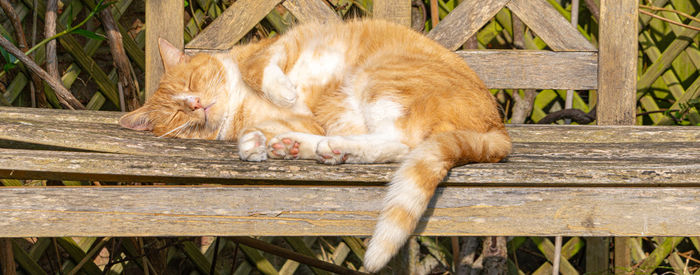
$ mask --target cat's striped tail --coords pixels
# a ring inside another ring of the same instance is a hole
[[[509,154],[511,147],[511,141],[505,130],[501,128],[484,133],[465,130],[438,133],[431,136],[412,150],[395,173],[390,183],[389,190],[385,198],[384,205],[364,258],[364,265],[368,272],[376,272],[383,268],[402,246],[413,231],[426,208],[437,186],[443,179],[452,167],[471,162],[498,162]]]

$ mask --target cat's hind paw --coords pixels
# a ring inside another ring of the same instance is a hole
[[[255,131],[244,134],[240,137],[238,142],[239,152],[239,156],[241,160],[258,162],[267,160],[267,155],[266,148],[265,144],[266,140],[265,136],[259,131]]]
[[[272,158],[287,159],[298,159],[300,150],[300,143],[295,140],[291,138],[285,137],[274,137],[270,142],[268,149],[268,156]]]
[[[330,138],[324,138],[317,144],[316,151],[317,160],[321,163],[331,165],[341,164],[346,162],[349,156],[338,144],[334,139]]]

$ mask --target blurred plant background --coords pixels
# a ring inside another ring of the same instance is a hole
[[[123,0],[105,3],[92,0],[0,0],[0,34],[23,51],[31,51],[31,58],[62,84],[86,109],[115,111],[131,109],[143,100],[145,53],[144,1]],[[0,240],[0,263],[4,274],[323,274],[327,271],[296,262],[260,247],[241,245],[241,239],[204,237],[180,238],[33,238]],[[637,125],[700,125],[700,70],[700,4],[695,0],[640,0],[637,111]],[[418,237],[411,239],[402,259],[393,262],[388,272],[400,274],[408,269],[423,274],[476,274],[494,272],[513,274],[550,274],[555,253],[553,239],[537,237],[481,238]],[[595,124],[596,90],[572,91],[569,102],[573,110],[567,110],[567,90],[491,90],[501,104],[505,120],[510,123],[554,123]],[[623,270],[612,267],[595,273],[605,274],[613,272],[645,274],[700,274],[700,240],[696,237],[625,238],[631,252],[632,268]],[[0,48],[0,106],[15,106],[49,108],[65,108],[54,91],[4,48]],[[354,237],[265,237],[256,239],[284,248],[287,252],[323,260],[354,270],[360,268],[366,239]],[[505,49],[546,50],[549,46],[504,8],[464,45],[463,49]],[[185,44],[233,4],[235,0],[185,0]],[[584,0],[577,9],[570,0],[546,0],[569,21],[573,11],[578,17],[577,30],[593,44],[597,45],[599,0]],[[457,0],[413,0],[413,29],[426,33],[459,4]],[[584,274],[595,253],[583,238],[563,238],[561,274]],[[242,43],[280,34],[295,24],[295,18],[280,5],[242,39]],[[372,0],[325,0],[343,18],[372,16]],[[116,183],[0,180],[3,185],[87,185]],[[493,246],[508,259],[491,265],[484,257]],[[56,34],[56,46],[44,39]],[[120,34],[120,39],[113,38],[115,32]],[[15,269],[7,269],[14,262]],[[601,249],[612,251],[610,246]]]

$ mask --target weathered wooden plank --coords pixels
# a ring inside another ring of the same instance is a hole
[[[194,49],[229,49],[249,31],[254,26],[268,14],[282,0],[241,0],[233,3],[229,8],[198,35],[187,44],[185,48]]]
[[[637,70],[637,45],[636,41],[637,31],[637,2],[631,1],[602,0],[601,5],[599,43],[599,51],[598,94],[597,121],[598,125],[622,125],[636,124],[636,92]]]
[[[588,89],[597,89],[598,56],[596,52],[561,52],[526,50],[519,51],[505,50],[466,50],[468,51],[456,51],[470,66],[484,82],[488,88],[496,89],[505,88],[565,89],[583,90]],[[186,53],[193,55],[200,53],[221,53],[221,50],[186,49]]]
[[[250,180],[277,183],[281,181],[293,181],[297,184],[353,184],[360,182],[367,184],[378,184],[388,182],[393,172],[398,168],[398,164],[348,165],[329,166],[317,164],[313,161],[288,161],[242,162],[235,158],[206,158],[206,155],[178,156],[132,155],[101,153],[7,149],[0,149],[0,178],[31,179],[124,181],[182,183],[223,183],[240,184]],[[695,152],[678,160],[656,158],[651,154],[648,159],[620,159],[607,152],[600,157],[582,158],[563,154],[551,157],[544,154],[519,155],[515,154],[505,162],[494,164],[471,164],[453,168],[444,180],[449,185],[492,186],[568,186],[591,185],[597,186],[650,185],[659,186],[700,185],[700,163]]]
[[[573,89],[597,89],[598,55],[594,52],[560,52],[523,50],[519,51],[505,50],[471,50],[457,52],[469,65],[485,83],[487,87],[492,88]]]
[[[470,0],[468,1],[463,1],[451,12],[433,29],[426,36],[432,39],[451,50],[455,50],[462,46],[467,40],[470,37],[474,34],[511,0],[486,0],[484,1]]]
[[[322,0],[285,0],[282,5],[293,14],[295,18],[301,22],[316,22],[325,23],[340,22],[341,20],[335,12]]]
[[[628,127],[608,129],[600,129],[596,127],[544,127],[550,129],[540,129],[524,126],[510,126],[509,130],[515,142],[514,149],[509,161],[521,161],[532,162],[541,159],[557,158],[591,160],[616,160],[627,161],[651,159],[692,160],[700,158],[699,141],[700,130],[681,131],[676,127],[653,127],[656,129],[645,129],[650,127]],[[10,118],[0,121],[1,148],[33,148],[32,144],[57,147],[74,150],[140,155],[169,156],[182,156],[205,159],[238,159],[236,143],[226,141],[158,138],[149,133],[124,129],[114,124],[80,123],[65,121],[59,123]],[[619,139],[609,139],[619,135]]]
[[[574,27],[549,4],[544,0],[511,0],[506,6],[514,13],[544,41],[546,42],[549,47],[555,51],[596,51],[596,48],[580,34],[576,28]]]
[[[51,122],[58,124],[61,122],[72,122],[95,123],[116,124],[119,118],[123,113],[118,112],[85,110],[76,111],[72,111],[53,109],[36,108],[14,107],[4,107],[0,106],[0,122],[10,119],[24,119],[36,121]]]
[[[531,125],[507,125],[508,130],[511,137],[514,142],[546,142],[589,143],[655,143],[663,147],[662,143],[673,142],[688,142],[697,143],[700,139],[700,129],[697,127],[674,127],[642,126],[599,126],[567,125],[552,125],[548,127],[543,127],[544,125]]]
[[[402,25],[410,27],[411,25],[411,0],[373,0],[372,14],[373,18],[381,19],[392,22]]]
[[[179,139],[181,140],[158,138],[149,133],[125,130],[116,124],[102,124],[80,123],[65,121],[59,123],[53,122],[45,122],[23,119],[19,120],[9,119],[3,119],[0,124],[3,129],[0,133],[0,139],[22,142],[93,151],[141,155],[159,155],[182,156],[199,155],[226,158],[230,158],[236,155],[236,148],[231,142],[217,141],[210,141]]]
[[[129,143],[142,144],[146,147],[173,147],[198,145],[216,147],[220,149],[217,144],[228,144],[217,141],[212,141],[169,139],[156,138],[152,134],[119,128],[116,123],[121,113],[116,112],[90,111],[73,111],[29,108],[0,107],[0,139],[19,141],[58,146],[65,146],[68,139],[91,141],[82,145],[77,141],[74,148],[97,151],[112,152],[121,152],[102,148],[111,148],[125,144],[133,146]],[[529,125],[507,125],[509,132],[514,142],[519,143],[653,143],[699,142],[700,138],[700,130],[696,127],[636,126]],[[94,147],[89,144],[100,144],[104,139],[107,144]],[[41,135],[37,135],[38,131],[42,131]],[[165,152],[160,154],[169,154]]]
[[[0,188],[0,225],[4,230],[0,231],[0,237],[97,236],[251,235],[367,235],[371,234],[385,191],[384,187],[250,187],[115,187],[85,188]],[[607,236],[614,235],[643,236],[653,235],[698,236],[697,228],[700,224],[700,190],[696,188],[524,188],[492,187],[474,188],[448,187],[438,190],[417,230],[421,235],[501,235],[505,236],[520,235],[544,236],[561,235]]]
[[[183,35],[184,30],[183,17],[184,1],[157,0],[146,1],[146,47],[145,51],[146,65],[146,98],[149,98],[156,90],[161,77],[164,71],[158,47],[158,39],[162,38],[167,40],[177,48],[182,49],[184,44]]]

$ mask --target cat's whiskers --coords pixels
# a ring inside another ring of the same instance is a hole
[[[184,127],[188,126],[191,121],[192,120],[190,120],[175,128],[169,131],[162,135],[161,135],[157,137],[161,138],[170,134],[176,131],[178,132],[174,134],[176,135],[181,133],[179,132],[184,129]]]

